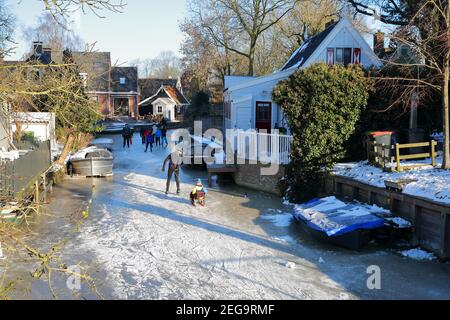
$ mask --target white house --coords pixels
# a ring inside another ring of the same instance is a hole
[[[237,77],[231,76],[225,78],[224,100],[225,112],[225,129],[240,129],[245,130],[252,129],[269,131],[277,127],[288,127],[282,111],[272,100],[272,92],[278,82],[286,79],[298,69],[307,67],[318,62],[325,62],[330,65],[339,64],[345,65],[352,64],[359,64],[365,67],[381,66],[381,62],[360,33],[356,29],[349,18],[343,17],[339,21],[329,25],[323,32],[309,39],[298,49],[293,54],[280,70],[272,74],[260,77]]]
[[[22,132],[27,133],[33,133],[34,139],[38,141],[45,141],[50,140],[52,149],[56,149],[56,121],[54,113],[32,112],[21,112],[12,114],[11,125],[13,133],[18,129],[16,124],[20,124]]]
[[[177,116],[178,115],[183,113],[184,109],[188,107],[190,103],[180,90],[178,88],[171,86],[162,86],[156,94],[144,100],[139,104],[139,108],[145,108],[149,109],[150,114],[157,115],[161,115],[170,121],[175,121]]]

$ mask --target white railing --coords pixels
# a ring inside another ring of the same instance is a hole
[[[263,163],[289,164],[290,160],[291,145],[293,138],[292,136],[273,133],[272,134],[266,133],[262,133],[255,131],[250,131],[236,130],[235,137],[235,150],[239,159],[243,159],[253,161],[259,161]]]

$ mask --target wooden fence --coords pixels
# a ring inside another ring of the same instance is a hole
[[[416,168],[431,165],[429,164],[408,164],[406,165],[402,164],[402,160],[415,160],[429,158],[431,159],[431,164],[434,168],[437,164],[436,160],[437,154],[436,148],[437,146],[437,142],[433,140],[430,142],[403,144],[396,144],[391,146],[374,142],[368,142],[368,157],[372,162],[375,165],[386,170],[394,170],[399,172]],[[429,147],[429,152],[412,153],[412,149],[424,149]],[[402,154],[402,150],[409,150],[409,154]],[[389,164],[393,164],[394,162],[396,166],[389,166]]]

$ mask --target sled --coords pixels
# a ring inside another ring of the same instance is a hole
[[[206,204],[206,194],[204,192],[200,191],[198,191],[195,196],[196,196],[195,201],[200,205],[204,207]],[[195,207],[195,203],[194,201],[194,205]]]

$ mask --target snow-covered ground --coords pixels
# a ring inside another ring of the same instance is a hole
[[[421,197],[443,203],[450,204],[450,170],[443,170],[439,169],[440,165],[436,168],[429,166],[422,167],[412,170],[401,172],[385,172],[381,169],[371,165],[366,160],[365,162],[340,164],[336,165],[334,169],[334,174],[351,178],[364,183],[383,188],[385,187],[385,181],[389,180],[393,181],[403,179],[414,180],[404,188],[403,193]]]
[[[372,246],[361,252],[352,252],[321,243],[302,232],[292,217],[294,207],[283,204],[281,199],[274,196],[233,186],[209,190],[206,208],[193,208],[187,198],[197,178],[205,178],[205,171],[186,168],[182,170],[182,195],[164,195],[166,173],[160,171],[166,151],[158,150],[154,153],[144,153],[144,146],[135,143],[130,150],[122,150],[119,135],[116,139],[115,177],[104,180],[69,180],[56,189],[50,206],[53,216],[62,214],[61,206],[66,214],[88,193],[94,183],[96,188],[89,218],[77,233],[66,221],[55,230],[54,222],[46,222],[39,231],[39,241],[57,241],[64,237],[70,240],[64,252],[65,258],[73,261],[86,260],[94,269],[93,277],[99,277],[98,288],[105,298],[120,299],[383,299],[446,299],[450,299],[450,266],[433,261],[418,261],[402,256],[400,252],[393,252]],[[375,265],[382,269],[382,290],[367,289],[368,268]],[[32,292],[32,297],[42,297],[42,290]],[[177,190],[173,183],[171,191]]]

